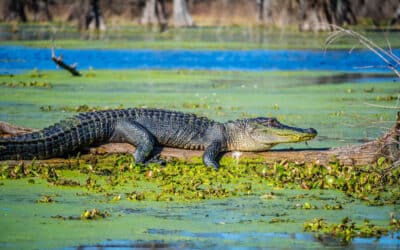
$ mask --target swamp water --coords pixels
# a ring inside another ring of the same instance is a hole
[[[223,167],[217,172],[202,166],[200,159],[193,163],[172,162],[165,167],[151,166],[147,169],[132,165],[131,160],[125,156],[110,158],[99,157],[95,162],[87,161],[78,165],[49,167],[39,165],[14,168],[8,171],[4,165],[1,174],[5,179],[0,182],[0,213],[1,235],[0,246],[5,248],[128,249],[254,249],[262,248],[279,249],[318,249],[344,246],[363,249],[388,248],[398,248],[400,234],[382,231],[388,227],[391,213],[398,214],[399,208],[395,201],[399,191],[393,190],[392,199],[377,191],[376,183],[359,184],[340,187],[355,188],[354,194],[332,190],[342,185],[335,182],[324,184],[318,181],[325,168],[313,167],[313,172],[304,176],[302,185],[321,185],[322,189],[301,190],[295,182],[296,176],[310,168],[302,169],[292,176],[302,166],[288,165],[265,166],[261,161],[250,161],[242,160],[240,164],[224,159],[222,163]],[[337,236],[301,232],[306,223],[314,224],[315,218],[322,218],[329,223],[339,223],[349,217],[351,222],[343,222],[344,232],[337,231]],[[348,171],[332,164],[333,171],[339,171],[337,177]],[[347,180],[351,184],[358,177]],[[357,233],[368,238],[357,238]]]
[[[260,175],[262,168],[275,168],[280,166],[268,166],[261,162],[251,163],[244,159],[239,163],[223,160],[223,170],[216,174],[198,164],[173,162],[166,167],[170,174],[165,177],[162,168],[154,166],[151,170],[135,167],[130,160],[115,159],[106,167],[94,160],[73,167],[59,166],[47,173],[14,169],[12,175],[3,165],[0,183],[0,248],[81,249],[275,249],[336,248],[343,247],[365,249],[399,249],[399,234],[395,233],[367,238],[352,237],[350,241],[324,234],[303,232],[304,222],[323,217],[328,223],[340,223],[343,218],[349,217],[358,225],[364,225],[366,219],[376,226],[388,226],[391,213],[399,216],[399,204],[372,202],[378,195],[368,199],[351,196],[331,187],[304,189],[293,178],[283,185],[285,179],[274,180]],[[67,72],[56,70],[49,58],[50,49],[3,45],[0,49],[0,119],[23,126],[41,128],[80,112],[104,108],[137,107],[156,107],[191,112],[222,121],[253,116],[275,116],[284,123],[304,127],[315,127],[320,135],[308,144],[283,145],[277,148],[313,148],[338,146],[359,143],[379,137],[393,125],[400,91],[399,82],[382,68],[370,70],[355,67],[382,65],[369,51],[355,51],[350,54],[346,51],[296,50],[201,50],[129,50],[57,49],[57,55],[63,54],[64,60],[70,63],[77,62],[83,76],[79,78],[71,77]],[[101,212],[97,219],[86,219],[85,214],[95,208]],[[364,182],[357,192],[368,193],[368,186]],[[327,173],[321,173],[320,178],[330,177]],[[295,170],[286,170],[280,178]],[[232,41],[241,36],[234,33]],[[397,183],[393,192],[399,192]],[[186,189],[199,186],[198,190]]]

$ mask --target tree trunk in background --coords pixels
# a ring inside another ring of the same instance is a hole
[[[33,13],[33,21],[37,22],[46,21],[51,21],[52,19],[48,6],[49,5],[48,0],[32,0],[31,2],[31,6]]]
[[[262,1],[264,2],[262,7],[263,19],[265,22],[269,22],[271,18],[272,15],[271,10],[271,0],[266,0]]]
[[[356,19],[350,5],[351,4],[349,0],[326,0],[322,1],[314,0],[313,1],[301,0],[300,3],[300,7],[301,15],[299,29],[302,31],[323,31],[332,30],[331,24],[335,24],[340,26],[348,24],[346,25],[356,24]]]
[[[393,16],[393,17],[390,22],[390,25],[392,25],[400,23],[400,3],[399,3],[395,13]]]
[[[99,1],[97,0],[83,0],[81,1],[77,1],[71,9],[70,14],[68,18],[69,21],[76,20],[78,21],[78,29],[82,31],[85,30],[102,30],[100,31],[106,30],[106,28],[102,14],[100,10]]]
[[[329,8],[329,0],[300,0],[299,3],[300,12],[299,25],[299,29],[302,31],[318,31],[331,30],[328,24],[332,24],[334,19],[333,10]]]
[[[186,0],[173,0],[173,8],[174,22],[174,26],[177,27],[189,27],[194,26],[194,23],[192,18],[189,12]]]
[[[0,9],[1,21],[17,21],[26,22],[27,18],[25,12],[25,2],[22,0],[1,0],[0,3]]]
[[[141,19],[141,24],[146,25],[159,25],[161,31],[165,30],[167,25],[167,21],[165,11],[165,1],[163,0],[146,0]]]
[[[263,23],[267,25],[272,25],[278,27],[284,27],[290,25],[298,25],[300,22],[299,14],[300,10],[299,5],[299,0],[288,0],[284,1],[270,0],[264,0],[262,8],[263,18]]]
[[[257,19],[259,23],[263,22],[263,10],[264,0],[256,0],[257,8]]]
[[[156,13],[156,0],[146,0],[145,7],[144,7],[142,16],[141,20],[141,24],[145,25],[149,25],[158,24],[158,19]]]
[[[368,18],[368,22],[372,22],[377,28],[381,25],[386,28],[388,24],[390,24],[393,19],[389,20],[396,17],[396,12],[400,3],[400,0],[384,0],[386,1],[378,0],[352,0],[351,3],[351,7],[356,15],[357,19],[361,20],[364,18]]]
[[[262,0],[263,1],[257,0],[263,4],[258,8],[262,8],[263,22],[266,24],[272,24],[281,27],[289,25],[297,25],[301,31],[325,31],[333,29],[330,24],[342,25],[349,24],[356,24],[357,21],[353,11],[351,0],[290,0],[284,1]]]
[[[334,0],[336,1],[332,1],[332,8],[335,12],[335,17],[336,19],[335,24],[340,25],[338,26],[356,24],[357,22],[355,15],[351,7],[351,3],[350,0]]]
[[[82,1],[80,4],[78,1],[76,8],[78,8],[78,10],[73,12],[75,13],[73,14],[78,14],[77,19],[78,17],[78,28],[80,31],[87,30],[86,17],[87,13],[89,12],[90,6],[89,0],[82,0]]]
[[[103,17],[101,13],[98,0],[90,0],[89,11],[86,13],[85,28],[91,30],[100,30],[104,31],[106,28]]]

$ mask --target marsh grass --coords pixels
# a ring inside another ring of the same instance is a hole
[[[387,40],[388,49],[384,49],[378,45],[372,40],[355,31],[348,29],[335,25],[330,25],[335,29],[326,39],[324,43],[324,48],[326,52],[328,47],[338,40],[342,38],[348,37],[355,40],[360,44],[364,46],[378,57],[383,61],[385,65],[384,67],[389,69],[394,72],[397,77],[400,78],[400,74],[399,70],[400,64],[400,59],[393,51],[390,42]],[[392,106],[388,106],[366,103],[366,105],[371,106],[388,109],[400,109],[399,102],[400,104],[400,95],[398,95],[396,105]],[[373,65],[369,65],[362,68],[377,68],[382,66]],[[350,49],[350,54],[351,52],[355,47],[354,47]]]

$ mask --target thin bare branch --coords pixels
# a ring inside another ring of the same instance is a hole
[[[399,110],[400,108],[400,106],[387,106],[375,104],[365,102],[364,104],[368,106],[381,108],[388,109],[395,109]]]
[[[400,78],[400,73],[397,67],[400,63],[400,58],[394,54],[388,41],[389,50],[388,51],[382,48],[366,37],[354,31],[347,29],[341,27],[336,25],[330,25],[336,30],[329,35],[325,42],[325,48],[331,44],[338,39],[346,35],[356,40],[367,48],[379,57],[383,61],[384,61],[388,68],[391,70]]]
[[[363,69],[378,68],[383,68],[387,69],[389,67],[385,66],[378,66],[371,65],[367,66],[357,66],[352,68],[359,69]]]
[[[343,32],[339,30],[340,31],[334,31],[329,35],[325,41],[324,51],[326,51],[328,46],[330,45],[337,40],[345,36],[344,32]]]
[[[388,48],[389,52],[393,54],[393,52],[390,41],[389,40],[387,37],[387,36],[386,32],[384,35]]]
[[[349,54],[351,54],[356,47],[356,45],[355,45],[349,50]]]

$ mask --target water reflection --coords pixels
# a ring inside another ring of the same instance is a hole
[[[103,250],[110,249],[114,250],[119,249],[147,249],[165,249],[163,250],[172,249],[196,249],[189,243],[183,242],[169,243],[162,241],[140,241],[118,240],[110,240],[98,244],[90,245],[84,245],[68,248],[64,248],[67,249],[86,250],[105,249]]]
[[[161,33],[156,29],[149,27],[121,26],[116,26],[110,27],[107,31],[99,33],[93,32],[88,32],[80,33],[75,26],[63,24],[38,25],[32,24],[16,25],[4,24],[0,26],[0,40],[48,40],[53,37],[57,40],[67,39],[68,40],[80,39],[87,40],[105,40],[148,41],[172,41],[176,42],[187,41],[210,42],[225,42],[248,43],[256,45],[278,44],[278,40],[281,47],[283,44],[292,45],[299,44],[300,47],[303,42],[301,38],[307,38],[318,47],[323,36],[317,33],[310,33],[306,35],[295,33],[281,31],[277,32],[258,27],[199,27],[187,29],[182,28],[178,29],[171,28]]]
[[[397,81],[397,79],[392,75],[385,74],[379,73],[366,74],[358,73],[341,73],[343,74],[339,74],[324,76],[319,77],[310,79],[310,81],[314,82],[314,83],[319,85],[328,84],[340,84],[352,82],[367,83],[385,82],[392,81]]]
[[[308,233],[270,233],[248,232],[235,233],[231,232],[213,232],[199,233],[177,230],[153,229],[147,229],[148,234],[168,236],[182,236],[190,239],[177,241],[163,240],[146,241],[124,240],[110,240],[92,245],[83,245],[64,249],[80,249],[84,250],[95,249],[244,249],[267,249],[271,247],[269,243],[273,240],[279,239],[283,240],[280,249],[303,249],[309,243],[319,243],[321,248],[329,248],[346,247],[346,249],[399,249],[400,245],[400,233],[390,235],[379,238],[356,238],[349,242],[344,242],[339,239],[324,235],[316,235]],[[309,247],[316,248],[316,245],[308,245]]]

